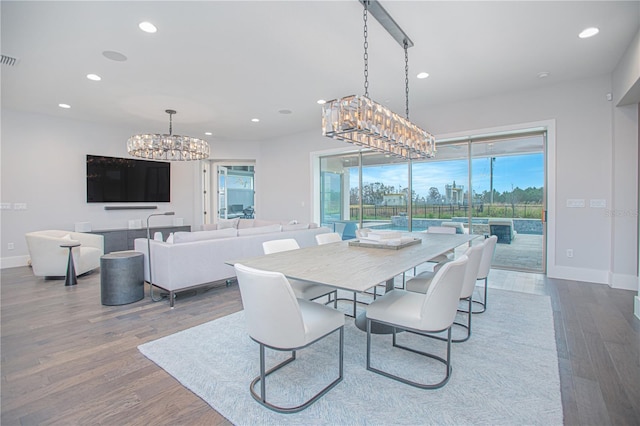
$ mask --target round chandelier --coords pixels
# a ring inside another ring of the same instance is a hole
[[[131,136],[127,142],[127,150],[130,155],[141,158],[176,161],[185,161],[207,159],[210,153],[210,149],[208,144],[205,140],[186,136],[172,135],[172,116],[177,111],[168,109],[164,111],[169,114],[169,134],[139,134]]]

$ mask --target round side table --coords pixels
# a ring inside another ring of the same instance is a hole
[[[73,258],[72,251],[74,247],[79,247],[81,244],[78,242],[71,242],[67,243],[60,244],[60,247],[67,248],[69,249],[68,263],[65,278],[65,286],[70,286],[77,285],[77,279],[74,262]]]
[[[101,301],[103,305],[120,305],[132,303],[140,300],[144,298],[144,253],[133,251],[121,251],[119,252],[114,252],[101,256],[100,262],[101,278]]]

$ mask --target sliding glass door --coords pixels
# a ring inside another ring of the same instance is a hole
[[[463,227],[460,231],[485,236],[491,234],[499,236],[493,267],[540,272],[545,272],[545,224],[543,220],[545,208],[544,170],[545,134],[541,129],[530,132],[495,136],[473,137],[439,142],[436,158],[412,162],[375,152],[355,152],[321,158],[321,223],[342,233],[344,239],[354,238],[356,227],[418,231],[447,222],[461,223]]]
[[[473,217],[471,225],[474,233],[498,235],[498,242],[492,266],[501,268],[541,272],[545,272],[545,225],[543,221],[543,213],[545,209],[544,170],[544,133],[506,139],[479,140],[471,143],[472,158],[472,193]]]

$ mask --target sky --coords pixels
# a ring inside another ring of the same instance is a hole
[[[517,187],[524,189],[531,187],[541,188],[544,184],[543,153],[500,157],[495,158],[493,170],[493,180],[494,189],[500,193],[511,190]],[[413,179],[413,191],[419,196],[427,196],[430,187],[436,187],[442,195],[446,184],[455,182],[457,187],[461,185],[468,189],[467,160],[447,161],[419,163],[414,164],[412,175]],[[363,184],[378,182],[394,186],[398,189],[407,187],[408,173],[406,164],[372,167],[364,167],[363,172]],[[473,159],[472,167],[474,191],[478,193],[489,191],[491,170],[489,158]],[[357,186],[358,175],[356,167],[351,172],[351,187]]]

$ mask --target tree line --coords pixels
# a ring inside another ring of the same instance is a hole
[[[543,188],[529,187],[525,189],[516,187],[509,191],[500,192],[494,189],[492,194],[488,189],[480,193],[473,191],[473,204],[479,204],[484,203],[489,204],[493,203],[498,204],[538,204],[542,203],[543,197]],[[384,196],[391,194],[404,194],[406,199],[408,199],[408,188],[396,187],[392,185],[386,185],[379,182],[367,183],[363,185],[362,194],[362,202],[366,205],[382,205],[384,201]],[[446,197],[435,187],[430,187],[424,196],[412,191],[412,203],[416,204],[433,205],[439,205],[447,202]],[[359,203],[358,194],[358,188],[350,188],[350,203],[353,205]],[[466,204],[467,194],[465,193],[463,204]]]

